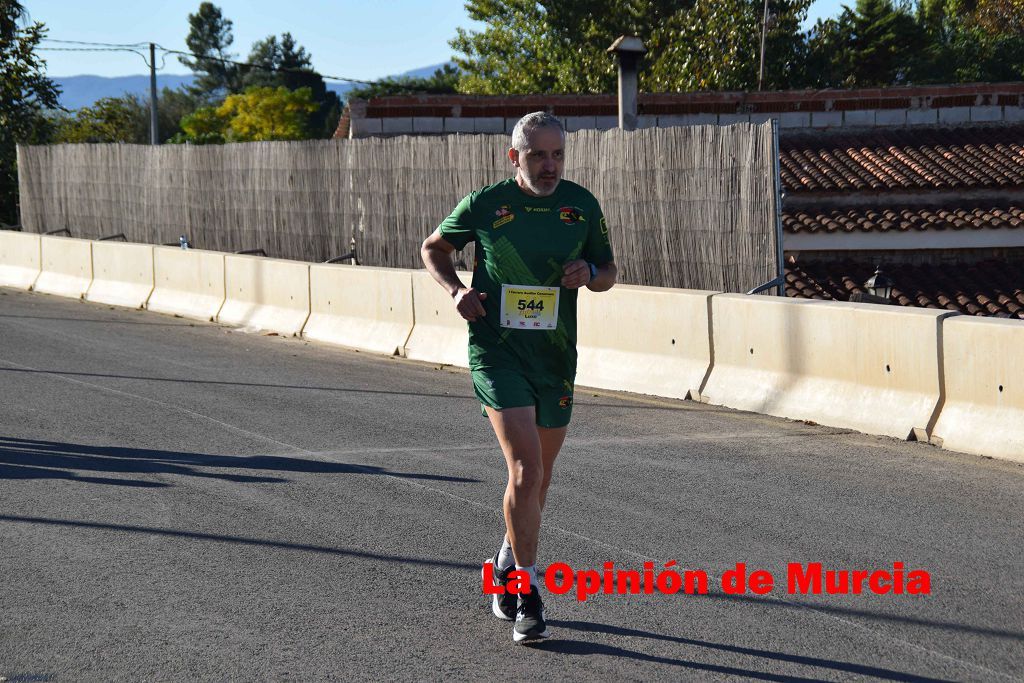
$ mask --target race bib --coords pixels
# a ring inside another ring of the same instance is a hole
[[[557,328],[557,318],[560,287],[502,285],[501,309],[500,307],[500,327],[529,330],[553,330]]]

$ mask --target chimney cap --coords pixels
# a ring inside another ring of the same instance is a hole
[[[638,37],[623,35],[616,39],[613,43],[606,51],[610,53],[620,53],[645,54],[647,50],[643,43]]]

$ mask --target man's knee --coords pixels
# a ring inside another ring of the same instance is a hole
[[[511,487],[518,495],[529,495],[540,492],[545,478],[544,468],[542,462],[525,461],[520,460],[513,463],[509,473],[509,482]]]

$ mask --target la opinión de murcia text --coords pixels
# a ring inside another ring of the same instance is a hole
[[[605,562],[601,570],[587,569],[575,570],[565,562],[552,563],[544,574],[544,585],[551,594],[563,595],[575,591],[577,600],[585,601],[591,596],[600,593],[611,595],[640,594],[708,594],[709,577],[706,571],[677,568],[677,561],[672,560],[657,568],[653,562],[644,562],[642,570],[617,569],[612,562]],[[894,562],[891,569],[860,570],[827,569],[820,563],[788,563],[786,569],[785,585],[788,594],[822,594],[931,595],[931,578],[929,572],[921,569],[907,570],[902,562]],[[745,594],[766,595],[776,589],[776,579],[772,573],[764,569],[748,570],[746,563],[736,563],[735,568],[724,571],[719,582],[723,593],[735,595]],[[529,593],[531,589],[528,572],[512,571],[507,586],[509,593]],[[482,580],[483,593],[489,595],[506,593],[506,586],[495,585],[493,565],[487,563],[484,568]]]

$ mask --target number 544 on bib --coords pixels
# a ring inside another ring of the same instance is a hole
[[[560,287],[553,287],[502,285],[500,323],[501,327],[526,330],[551,330],[556,329]]]

